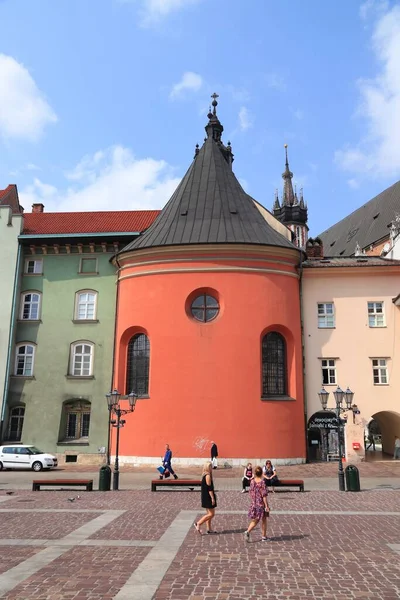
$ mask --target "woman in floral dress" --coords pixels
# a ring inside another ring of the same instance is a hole
[[[259,521],[261,521],[262,535],[262,541],[267,541],[267,517],[269,516],[268,491],[265,485],[261,466],[255,469],[255,475],[250,484],[250,492],[251,504],[248,512],[248,516],[251,520],[250,524],[245,532],[245,538],[247,542],[250,541],[250,532],[255,528]]]

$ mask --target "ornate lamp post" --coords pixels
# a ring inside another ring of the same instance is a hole
[[[137,396],[133,391],[128,395],[122,395],[115,389],[106,395],[109,413],[110,417],[109,421],[111,426],[116,427],[117,431],[116,440],[116,452],[114,465],[113,482],[113,490],[119,490],[119,435],[120,429],[124,426],[126,421],[120,417],[134,411],[136,406]],[[123,410],[120,405],[120,400],[124,400],[129,399],[129,408]],[[116,417],[116,419],[111,419],[112,412]]]
[[[344,427],[346,423],[346,418],[342,419],[340,415],[349,411],[353,411],[353,420],[355,414],[359,414],[358,407],[353,402],[354,393],[350,390],[349,386],[344,392],[339,386],[333,393],[335,400],[336,407],[335,408],[335,413],[337,418],[338,432],[338,444],[339,462],[338,469],[339,491],[345,491],[345,481],[343,467],[343,461],[342,436],[344,433]],[[323,410],[326,410],[328,406],[329,392],[324,389],[324,386],[318,394]],[[345,402],[345,406],[343,406],[343,399]]]

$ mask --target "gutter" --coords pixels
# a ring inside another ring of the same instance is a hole
[[[303,380],[303,391],[304,413],[304,428],[306,448],[306,463],[309,463],[308,441],[307,422],[307,403],[306,372],[305,349],[304,324],[303,297],[303,253],[302,250],[300,255],[299,274],[299,285],[300,307],[301,340],[302,348],[302,358]]]
[[[3,398],[1,406],[0,427],[0,439],[2,442],[3,436],[4,420],[7,404],[8,395],[9,391],[10,375],[13,347],[14,337],[14,333],[16,322],[15,315],[17,303],[17,292],[19,281],[20,265],[21,263],[22,247],[19,243],[18,248],[14,280],[14,285],[12,301],[12,309],[11,313],[8,346],[5,379]]]
[[[23,234],[18,236],[18,239],[22,240],[37,239],[70,238],[76,237],[77,238],[81,238],[86,237],[90,238],[95,237],[102,237],[127,236],[135,236],[140,235],[140,232],[113,232],[91,233],[71,233],[59,234],[55,233],[51,234],[43,234],[39,233],[33,234]]]
[[[114,388],[115,358],[116,351],[117,335],[117,321],[118,315],[119,293],[119,278],[120,264],[116,254],[114,258],[118,268],[117,275],[117,282],[115,311],[114,324],[114,338],[113,342],[112,363],[112,369],[110,385],[110,390],[111,392]],[[111,461],[111,411],[107,411],[109,412],[108,421],[108,427],[107,450],[107,465],[110,465]]]

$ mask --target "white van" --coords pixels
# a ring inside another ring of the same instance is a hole
[[[3,469],[32,469],[37,472],[43,469],[50,469],[58,466],[57,458],[53,455],[45,453],[34,446],[28,445],[6,445],[4,446],[0,446],[0,471]]]

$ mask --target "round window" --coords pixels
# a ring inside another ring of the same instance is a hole
[[[201,294],[194,299],[191,305],[191,313],[194,318],[199,321],[203,322],[207,322],[211,321],[217,317],[220,308],[217,299],[212,296],[205,294]]]

